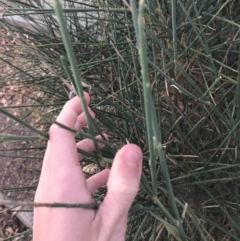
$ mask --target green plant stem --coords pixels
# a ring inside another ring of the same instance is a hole
[[[171,0],[171,14],[172,28],[173,44],[174,60],[175,76],[176,78],[177,74],[177,68],[176,64],[178,60],[178,56],[177,43],[177,34],[176,17],[176,0]]]
[[[86,116],[88,127],[93,137],[94,135],[94,128],[91,117],[89,113],[84,94],[82,83],[83,80],[78,69],[76,57],[74,53],[66,23],[63,16],[63,12],[60,1],[58,0],[54,0],[53,3],[54,9],[59,21],[60,28],[61,30],[64,43],[68,56],[71,66],[73,72],[74,80],[73,84],[76,89],[77,93],[80,98],[85,116]],[[96,141],[94,141],[95,148],[97,153],[100,153],[98,145]],[[101,171],[103,169],[102,168],[100,163],[97,158],[96,160],[95,158],[96,163],[98,166]]]
[[[14,201],[2,200],[4,201],[0,201],[0,205],[4,205],[19,206],[25,206],[37,208],[40,207],[58,208],[75,208],[92,209],[96,209],[100,206],[96,203],[60,203],[56,202],[52,203],[44,203],[36,202],[18,201]]]
[[[43,137],[48,139],[48,133],[43,132],[39,130],[38,130],[22,120],[8,112],[2,108],[0,106],[0,112],[14,120],[19,123],[23,125],[29,129]]]
[[[22,136],[8,135],[4,135],[0,134],[0,141],[35,141],[43,139],[48,139],[44,137],[43,137],[39,135],[40,136]]]
[[[177,227],[180,235],[183,240],[186,240],[186,236],[183,229],[182,225],[182,221],[179,215],[174,197],[173,191],[169,175],[163,150],[162,143],[161,131],[159,131],[159,127],[157,123],[157,118],[150,86],[148,67],[146,37],[145,39],[143,28],[143,21],[142,21],[144,9],[145,2],[144,0],[140,0],[139,5],[138,23],[139,39],[138,37],[139,43],[139,55],[140,59],[142,76],[143,80],[144,97],[145,103],[145,111],[148,136],[148,144],[150,140],[151,145],[149,145],[149,152],[153,151],[152,147],[153,143],[153,132],[156,139],[156,149],[157,149],[162,169],[162,174],[166,182],[169,193],[172,206],[176,219],[171,218],[174,223]],[[156,202],[158,200],[156,197],[157,182],[156,175],[156,160],[152,160],[151,172],[153,188],[153,198]]]
[[[149,77],[148,64],[147,66],[146,59],[147,53],[144,33],[143,32],[143,23],[142,21],[145,1],[140,1],[139,5],[138,22],[138,47],[139,55],[141,66],[141,71],[143,82],[144,103],[146,120],[146,125],[147,139],[149,154],[149,161],[151,173],[152,183],[153,194],[153,198],[155,198],[157,194],[157,187],[156,166],[156,160],[154,152],[154,143],[152,127],[151,120],[151,110],[149,101],[150,99],[151,91],[151,87]]]

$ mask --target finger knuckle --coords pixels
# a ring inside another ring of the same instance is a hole
[[[49,130],[49,134],[50,138],[56,134],[56,132],[57,134],[60,128],[57,124],[53,123],[55,124],[52,124]]]
[[[125,181],[124,182],[122,181],[117,181],[117,180],[113,182],[113,188],[115,191],[116,192],[120,194],[120,196],[127,196],[129,198],[134,198],[138,190],[138,186],[137,188],[136,185],[130,183]]]

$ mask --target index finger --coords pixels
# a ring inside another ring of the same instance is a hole
[[[58,122],[63,125],[72,129],[74,129],[75,126],[77,121],[78,116],[83,112],[83,109],[82,104],[78,96],[77,96],[67,102],[66,103],[63,108],[56,120]],[[71,132],[63,128],[56,124],[53,124],[50,129],[49,132],[50,140],[53,142],[57,141],[62,138],[67,138],[71,137],[72,138],[74,134]],[[84,97],[87,104],[88,106],[90,101],[90,97],[88,93],[84,92]]]
[[[72,161],[74,165],[78,159],[74,156],[77,156],[77,151],[76,144],[74,136],[74,133],[56,124],[53,124],[49,131],[51,151],[54,154],[56,162],[59,162],[59,160],[64,159],[69,165]],[[82,105],[80,100],[78,96],[72,99],[65,104],[61,112],[57,118],[57,122],[72,129],[75,127],[78,117],[83,111]],[[84,93],[85,99],[88,106],[90,100],[90,96],[86,93]]]

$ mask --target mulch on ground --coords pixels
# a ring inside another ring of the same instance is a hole
[[[45,150],[44,147],[46,143],[42,141],[28,143],[26,142],[4,142],[0,141],[0,192],[3,193],[6,199],[17,200],[26,200],[33,201],[35,192],[34,188],[37,184],[41,167],[42,157]],[[36,104],[34,100],[37,92],[37,86],[32,86],[22,88],[19,79],[20,81],[21,76],[19,76],[16,69],[3,61],[3,59],[16,66],[28,68],[31,66],[25,58],[21,57],[20,50],[16,46],[14,37],[9,35],[5,28],[1,28],[0,33],[0,107],[14,115],[23,118],[28,123],[30,123],[40,129],[45,128],[39,121],[39,116],[31,112],[29,107],[20,107],[18,106]],[[28,228],[21,223],[16,216],[16,213],[12,212],[3,206],[0,206],[0,239],[6,238],[11,241],[24,240],[31,240],[31,236],[27,237],[14,237],[20,233],[28,232]],[[27,128],[17,123],[10,118],[0,113],[0,133],[8,135],[30,135],[31,133]],[[10,106],[17,106],[14,108],[5,108]],[[25,187],[33,187],[28,190]],[[26,189],[23,192],[20,188]]]

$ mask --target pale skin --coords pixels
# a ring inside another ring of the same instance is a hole
[[[62,241],[124,241],[127,225],[127,216],[131,205],[138,191],[142,166],[142,153],[139,147],[133,144],[127,144],[120,149],[115,156],[111,170],[106,169],[86,179],[79,163],[84,157],[83,155],[78,153],[76,146],[89,152],[94,150],[93,140],[85,139],[77,143],[73,133],[53,123],[49,132],[50,137],[43,162],[42,170],[34,202],[51,203],[55,202],[64,203],[92,203],[94,202],[91,196],[100,186],[107,185],[107,194],[97,210],[77,208],[57,208],[39,207],[34,209],[33,241],[51,241],[55,240]],[[79,97],[76,97],[66,103],[63,109],[57,118],[57,121],[70,128],[79,130],[86,125],[86,120]],[[90,101],[89,94],[85,93],[85,99],[88,105]],[[95,114],[89,109],[90,115],[94,118]],[[100,148],[105,147],[100,143]],[[102,138],[98,135],[97,138]]]

